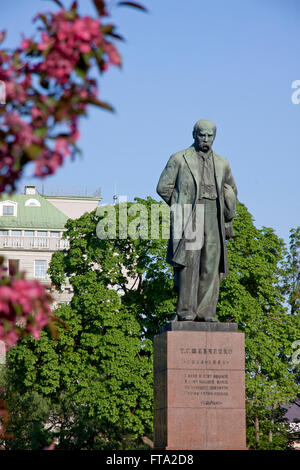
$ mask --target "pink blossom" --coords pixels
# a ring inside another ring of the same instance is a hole
[[[12,329],[3,335],[2,336],[2,337],[6,344],[8,348],[15,345],[17,342],[19,338],[19,337],[16,331]],[[0,332],[0,336],[1,338],[1,334]]]
[[[21,49],[24,50],[28,49],[30,47],[32,40],[30,39],[26,39],[26,38],[22,40],[20,46],[21,44]]]
[[[71,132],[71,134],[69,138],[70,142],[74,143],[75,141],[79,139],[80,135],[80,131],[77,128],[77,127],[70,126]]]
[[[2,324],[0,324],[0,339],[4,341],[8,346],[12,346],[17,342],[19,335],[16,325],[20,328],[32,334],[37,339],[40,335],[40,331],[49,321],[51,316],[51,312],[47,295],[44,286],[35,281],[26,280],[23,278],[18,279],[12,279],[11,285],[0,285],[0,320],[2,316]],[[18,313],[17,306],[21,307],[21,314]],[[3,318],[6,318],[6,323],[3,325]],[[4,278],[4,273],[2,273],[2,281]]]
[[[20,294],[18,298],[18,303],[22,308],[22,314],[26,316],[27,315],[33,312],[33,305],[31,299],[29,298],[25,295]]]
[[[58,138],[56,141],[55,146],[55,150],[60,153],[65,157],[70,155],[71,151],[69,147],[69,144],[66,138]]]
[[[27,148],[34,144],[40,147],[40,153],[34,156],[35,164],[35,174],[41,177],[55,173],[66,157],[75,152],[75,142],[79,138],[78,123],[78,116],[85,114],[89,99],[97,96],[97,82],[87,77],[92,65],[94,50],[100,46],[104,51],[104,57],[98,64],[101,71],[107,70],[109,64],[120,65],[121,59],[113,44],[107,41],[101,30],[100,20],[85,16],[81,17],[77,11],[73,17],[64,8],[57,13],[46,12],[37,16],[42,20],[40,37],[36,40],[24,38],[16,52],[0,51],[0,79],[6,82],[8,106],[0,117],[0,125],[6,134],[0,143],[1,158],[0,163],[0,192],[14,189],[14,184],[22,173],[23,168],[33,157]],[[54,148],[49,142],[49,137],[59,133],[60,126],[69,125],[69,119],[73,120],[70,129],[70,134],[63,140],[56,140]],[[91,59],[85,58],[86,69],[82,69],[81,61],[83,54],[91,54]],[[37,128],[46,125],[45,133],[35,132]],[[79,65],[84,75],[73,74]],[[40,82],[43,92],[36,86]],[[54,96],[60,97],[56,101],[52,100]],[[51,82],[49,88],[43,84]],[[22,114],[26,109],[26,119]],[[34,58],[31,53],[34,48]]]
[[[28,329],[27,327],[28,332],[31,332],[33,337],[36,339],[39,339],[40,337],[40,332],[39,328],[35,325],[29,325]]]
[[[14,302],[17,300],[18,296],[14,289],[6,285],[2,285],[1,287],[0,285],[0,300],[2,300]]]
[[[86,17],[78,18],[76,19],[73,24],[73,30],[78,38],[79,38],[86,41],[96,40],[96,42],[101,35],[100,26],[100,22],[89,17],[85,16]]]
[[[32,78],[30,74],[26,74],[23,79],[20,83],[20,85],[23,89],[26,88],[31,88],[32,86]]]
[[[44,122],[48,119],[47,115],[40,109],[34,106],[34,107],[31,108],[31,115],[33,119],[39,119],[43,121]]]
[[[23,104],[27,101],[27,96],[26,91],[23,86],[12,80],[10,80],[6,82],[6,91],[7,99],[15,100]]]
[[[10,314],[10,307],[7,301],[9,299],[0,299],[0,318],[2,315],[7,316]]]
[[[36,162],[35,160],[34,175],[37,177],[45,177],[45,176],[50,173],[47,171],[46,170],[47,167],[44,162],[45,162],[44,158],[39,158]]]
[[[82,53],[89,53],[91,50],[91,48],[89,44],[87,44],[83,43],[79,45],[79,48]]]
[[[35,324],[36,328],[41,329],[49,322],[49,314],[51,312],[47,312],[48,314],[47,314],[41,309],[39,309],[39,310],[35,316],[34,315]]]
[[[53,43],[53,41],[51,37],[47,34],[43,32],[42,33],[42,42],[38,44],[38,49],[42,51],[46,50],[46,49],[50,48]]]
[[[81,89],[77,91],[77,95],[82,99],[87,99],[89,95],[88,91],[85,89]]]
[[[5,51],[1,50],[0,53],[0,64],[5,64],[3,63],[8,62],[10,61],[10,57]]]
[[[39,66],[40,70],[46,72],[50,78],[51,77],[56,78],[57,82],[62,85],[66,84],[68,82],[70,75],[74,68],[73,63],[68,59],[59,54],[56,50],[52,50],[48,55],[44,63]]]
[[[41,158],[35,161],[35,176],[44,177],[50,174],[56,173],[55,172],[57,168],[57,167],[61,165],[63,161],[63,158],[61,154],[57,152],[51,152],[49,155],[45,156],[45,155]]]
[[[104,50],[107,55],[108,55],[109,61],[111,63],[114,65],[119,66],[121,65],[121,58],[115,47],[110,43],[106,43],[104,46]]]
[[[44,291],[43,286],[36,281],[34,280],[17,279],[12,282],[12,288],[14,289],[21,294],[26,294],[27,298],[34,299],[39,298],[39,296],[44,293],[42,292]]]
[[[49,320],[49,311],[47,315],[43,310],[39,309],[36,315],[34,315],[34,321],[32,324],[28,323],[27,327],[27,331],[32,333],[33,337],[37,339],[40,338],[40,331],[44,326],[48,324]]]
[[[27,123],[23,120],[20,117],[16,112],[8,112],[4,114],[5,119],[5,123],[9,128],[10,133],[15,136],[15,143],[19,144],[22,146],[26,147],[30,145],[36,141],[36,137],[34,136],[32,127]]]

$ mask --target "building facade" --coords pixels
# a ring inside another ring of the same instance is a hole
[[[4,262],[10,274],[19,271],[25,272],[26,279],[35,279],[43,283],[54,299],[54,306],[59,303],[68,303],[72,297],[71,285],[67,282],[60,293],[51,285],[51,281],[47,272],[52,255],[55,251],[64,249],[68,247],[68,240],[63,237],[66,222],[70,218],[78,218],[86,212],[90,212],[98,206],[101,197],[53,196],[40,195],[34,186],[25,186],[24,194],[3,194],[0,200],[0,256],[4,256]]]

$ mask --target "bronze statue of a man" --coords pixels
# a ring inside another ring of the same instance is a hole
[[[170,235],[167,254],[167,262],[174,267],[174,285],[178,293],[177,312],[177,319],[183,321],[216,321],[216,309],[219,293],[219,286],[221,281],[228,273],[228,267],[226,247],[226,239],[233,236],[232,223],[235,216],[237,189],[228,161],[214,152],[212,147],[216,134],[216,125],[211,121],[202,118],[195,125],[193,131],[194,143],[188,148],[172,155],[161,175],[157,187],[157,192],[171,208],[171,216]],[[190,233],[195,233],[201,243],[190,243]],[[190,207],[190,211],[185,210]]]

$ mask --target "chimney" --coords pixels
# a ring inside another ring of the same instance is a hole
[[[35,186],[33,185],[26,185],[25,188],[25,194],[28,195],[33,195],[37,194],[37,191]]]

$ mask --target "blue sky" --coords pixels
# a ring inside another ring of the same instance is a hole
[[[192,127],[199,118],[212,119],[218,127],[214,150],[229,160],[239,190],[239,200],[245,204],[254,217],[256,227],[270,226],[287,242],[290,228],[299,226],[300,146],[300,106],[292,103],[292,82],[300,79],[299,37],[300,33],[300,1],[293,0],[141,0],[149,10],[147,14],[128,8],[112,8],[110,21],[118,26],[118,32],[126,38],[126,42],[118,44],[124,63],[121,70],[112,68],[100,80],[100,97],[115,106],[115,114],[91,108],[88,119],[83,119],[80,126],[81,136],[79,143],[84,156],[68,162],[56,174],[44,180],[44,193],[77,192],[83,194],[92,192],[101,186],[103,202],[112,202],[113,193],[128,196],[128,200],[149,195],[159,200],[156,190],[157,181],[170,155],[192,144]],[[7,29],[6,46],[17,46],[22,32],[28,36],[33,30],[31,19],[38,11],[56,9],[53,2],[42,0],[1,0],[0,30]],[[31,178],[33,168],[29,168],[19,185],[21,191],[26,183],[35,183],[41,191],[42,180]],[[89,0],[78,0],[82,12],[92,12],[93,8]]]

